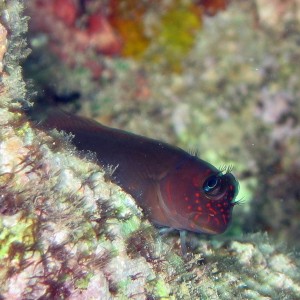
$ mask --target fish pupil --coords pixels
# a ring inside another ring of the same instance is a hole
[[[203,188],[205,192],[209,192],[216,188],[219,182],[219,178],[218,177],[214,175],[215,176],[212,176],[205,181]]]

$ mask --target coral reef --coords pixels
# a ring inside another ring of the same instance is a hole
[[[23,16],[22,1],[11,0],[1,5],[0,46],[1,69],[0,107],[0,298],[7,299],[214,299],[277,299],[293,300],[300,298],[300,259],[290,249],[260,233],[237,238],[205,240],[203,236],[190,236],[193,252],[185,259],[180,256],[177,236],[161,238],[148,222],[132,198],[110,182],[91,154],[78,153],[70,143],[71,137],[56,131],[46,133],[36,129],[28,120],[23,109],[31,105],[33,93],[31,85],[23,81],[21,62],[29,53],[24,35],[27,29],[27,18]],[[296,166],[299,157],[298,126],[299,69],[292,62],[297,61],[296,41],[298,36],[294,31],[278,50],[269,47],[270,40],[261,39],[261,33],[255,34],[242,17],[233,18],[234,8],[207,26],[212,41],[200,44],[194,50],[199,57],[206,56],[195,64],[192,53],[186,62],[187,73],[165,77],[160,74],[151,77],[147,74],[154,99],[143,111],[135,102],[136,110],[143,112],[135,120],[120,119],[129,128],[144,119],[148,109],[148,123],[167,115],[171,120],[163,135],[169,140],[173,139],[191,146],[198,145],[195,136],[203,143],[203,155],[212,158],[211,148],[222,157],[237,161],[237,171],[246,178],[255,178],[253,195],[257,192],[255,203],[260,204],[260,211],[250,213],[247,222],[267,223],[271,227],[270,234],[274,235],[274,225],[281,234],[299,229],[297,220],[299,196],[297,185],[298,175]],[[228,37],[241,42],[222,47],[222,52],[207,51],[215,47],[215,40],[223,44],[225,24]],[[244,56],[235,55],[233,60],[228,60],[229,54],[243,53],[255,61],[257,72]],[[157,122],[150,130],[144,125],[139,126],[140,132],[147,133],[159,128],[161,122]],[[290,220],[291,224],[275,224],[281,215]],[[244,40],[253,36],[256,43],[243,48]],[[191,82],[200,76],[200,84],[197,91]],[[240,28],[241,36],[233,36],[232,27]],[[121,86],[124,78],[120,77],[111,88]],[[247,152],[238,150],[242,140],[246,145]],[[190,99],[191,106],[182,100],[184,95]],[[271,55],[264,57],[265,49],[270,49]],[[101,97],[109,95],[108,86]],[[270,79],[268,72],[279,74]],[[199,125],[206,129],[204,133],[199,132]],[[247,131],[244,124],[254,124]],[[227,100],[224,105],[219,105],[223,97]],[[134,105],[127,102],[127,111]],[[168,96],[173,108],[167,106]],[[183,114],[187,115],[188,123],[182,118]],[[221,84],[223,95],[218,92]],[[164,104],[158,108],[164,98]],[[263,147],[268,142],[269,148]]]
[[[19,61],[28,51],[23,52],[26,43],[21,35],[26,29],[26,18],[22,17],[22,5],[17,1],[10,1],[2,12],[3,19],[10,32],[8,47],[4,62],[5,70],[2,74],[0,118],[1,122],[0,167],[0,185],[1,193],[0,210],[1,214],[0,225],[0,266],[1,296],[5,299],[34,299],[42,297],[46,299],[72,298],[85,299],[95,298],[107,299],[113,295],[121,299],[135,298],[140,300],[150,293],[154,297],[162,297],[169,290],[168,285],[164,280],[165,269],[161,266],[161,271],[156,267],[158,255],[162,250],[157,249],[153,241],[155,234],[149,223],[145,221],[141,222],[141,212],[132,199],[115,186],[105,181],[105,173],[96,165],[87,159],[80,160],[70,146],[67,138],[57,133],[50,137],[31,127],[22,110],[24,103],[29,104],[24,83],[21,76]],[[140,234],[147,239],[147,244],[135,250],[133,241],[129,252],[128,239],[138,239]],[[6,50],[6,30],[1,24],[1,49]]]
[[[184,67],[181,74],[168,74],[168,76],[156,66],[143,65],[143,76],[147,82],[148,97],[143,99],[136,97],[136,86],[130,79],[138,67],[132,62],[126,62],[127,69],[123,68],[110,84],[102,87],[101,92],[89,102],[82,103],[84,113],[95,117],[102,121],[149,136],[178,144],[186,149],[199,149],[200,156],[216,165],[232,164],[241,181],[241,195],[245,203],[238,208],[232,229],[228,234],[236,234],[241,232],[268,231],[272,236],[298,247],[299,217],[299,165],[300,149],[298,141],[300,127],[299,122],[300,75],[298,66],[299,54],[299,9],[290,10],[294,1],[290,1],[285,10],[276,2],[252,1],[256,6],[249,11],[249,4],[234,3],[224,12],[211,19],[207,19],[196,45],[183,61]],[[285,16],[280,22],[275,23],[269,18],[265,17],[264,5]]]
[[[62,60],[70,64],[79,60],[71,56],[89,50],[112,56],[117,55],[123,55],[137,58],[143,56],[149,47],[155,45],[156,51],[160,50],[160,59],[168,60],[173,56],[171,64],[176,64],[175,60],[183,57],[191,47],[195,38],[195,34],[201,23],[203,14],[215,15],[219,10],[224,10],[228,2],[223,0],[211,1],[187,1],[161,2],[154,6],[151,1],[130,1],[126,0],[118,1],[112,0],[104,2],[93,2],[86,0],[81,1],[75,0],[35,0],[29,2],[27,9],[32,18],[31,22],[31,29],[37,33],[48,33],[50,49],[59,55]],[[180,22],[183,18],[186,22]]]
[[[211,1],[185,1],[177,0],[172,2],[164,1],[160,2],[155,5],[150,1],[130,1],[126,0],[118,1],[60,0],[31,0],[26,3],[26,12],[30,17],[29,26],[30,44],[33,51],[28,67],[35,70],[30,70],[31,76],[35,73],[34,80],[42,85],[39,91],[53,89],[47,78],[51,72],[51,76],[56,82],[56,93],[65,95],[70,91],[79,89],[83,98],[89,98],[93,97],[94,90],[103,84],[114,81],[119,72],[128,63],[124,63],[122,57],[138,58],[144,61],[150,61],[167,69],[181,70],[181,61],[194,45],[198,31],[201,27],[203,16],[207,14],[214,15],[219,11],[226,8],[227,2],[223,0]],[[144,83],[140,70],[135,71],[135,76]],[[73,70],[73,78],[69,80],[69,70]],[[141,98],[149,98],[147,94]],[[182,18],[186,22],[181,22]],[[66,85],[65,80],[69,81]]]

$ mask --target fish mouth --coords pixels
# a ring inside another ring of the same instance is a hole
[[[201,233],[210,234],[214,234],[212,235],[217,234],[221,233],[220,232],[215,230],[215,229],[210,228],[203,226],[201,226]]]
[[[224,232],[226,230],[227,226],[223,224],[223,225],[218,221],[213,221],[213,219],[214,215],[208,214],[204,214],[200,215],[196,213],[192,215],[190,219],[191,221],[192,227],[194,232],[209,234],[220,234]]]

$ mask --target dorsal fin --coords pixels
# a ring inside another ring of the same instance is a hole
[[[45,112],[39,113],[33,113],[33,120],[37,122],[37,125],[48,129],[52,129],[56,128],[60,130],[70,131],[85,130],[90,132],[93,131],[98,131],[103,129],[103,125],[91,119],[88,119],[84,117],[78,116],[72,114],[59,109],[50,109]]]

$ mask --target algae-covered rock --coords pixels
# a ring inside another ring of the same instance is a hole
[[[27,44],[21,32],[26,29],[26,18],[22,17],[22,6],[20,1],[10,1],[3,7],[2,16],[6,28],[1,25],[1,48],[6,51],[2,76],[0,111],[1,126],[0,131],[0,180],[1,196],[0,209],[1,217],[0,222],[1,296],[7,299],[36,299],[41,297],[49,299],[73,298],[92,299],[108,299],[113,296],[124,300],[131,297],[144,298],[146,294],[162,294],[154,288],[158,283],[168,291],[169,284],[164,281],[165,268],[160,272],[155,272],[153,265],[160,253],[153,240],[155,233],[147,221],[141,221],[142,214],[132,198],[125,194],[116,186],[106,181],[104,172],[92,160],[80,159],[77,152],[71,147],[67,137],[56,132],[51,137],[33,127],[26,117],[23,110],[24,104],[28,105],[31,101],[27,97],[26,86],[22,79],[20,60],[28,52],[23,46]],[[140,250],[132,251],[137,255],[132,255],[127,251],[128,241],[132,234],[139,232],[146,237],[149,257],[136,254]],[[6,50],[6,36],[7,30],[11,32],[8,38],[8,49]]]
[[[204,241],[200,235],[194,236],[195,244],[194,252],[184,259],[178,250],[177,237],[160,239],[156,230],[147,220],[132,198],[108,180],[104,171],[97,163],[92,155],[79,153],[71,144],[71,137],[59,131],[44,132],[35,128],[27,119],[24,110],[33,100],[27,90],[31,88],[23,80],[20,62],[28,52],[25,37],[27,18],[22,15],[22,1],[11,0],[2,5],[0,32],[0,60],[5,55],[2,61],[0,107],[0,298],[7,299],[292,299],[300,298],[299,273],[299,259],[288,250],[276,245],[261,234],[230,241]]]
[[[200,248],[204,258],[205,264],[209,266],[207,270],[210,286],[206,285],[209,281],[205,282],[207,289],[214,291],[215,298],[204,297],[204,299],[297,299],[300,297],[299,272],[299,261],[291,254],[284,254],[288,250],[283,247],[274,244],[269,240],[267,235],[260,234],[249,235],[239,240],[209,245],[204,243]]]

